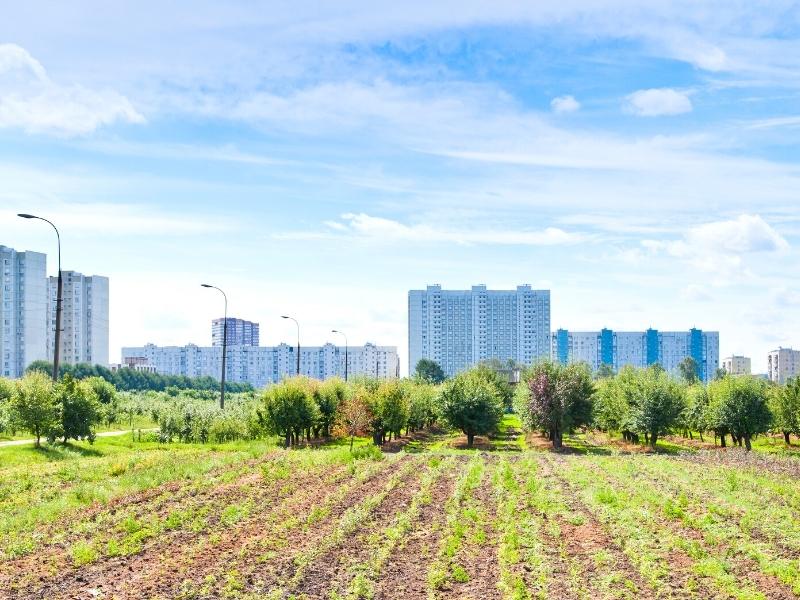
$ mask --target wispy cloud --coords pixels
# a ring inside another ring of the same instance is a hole
[[[325,224],[329,231],[295,232],[276,234],[274,238],[286,240],[303,240],[342,237],[350,237],[382,243],[410,242],[473,245],[495,245],[546,246],[578,243],[587,239],[585,235],[569,232],[553,226],[539,230],[510,230],[475,227],[457,229],[428,224],[405,224],[395,220],[373,216],[363,213],[346,213],[341,216],[341,221],[327,221]]]
[[[553,99],[550,104],[554,113],[561,114],[575,112],[579,110],[581,106],[579,102],[571,95],[567,95],[554,98]]]
[[[62,85],[50,80],[44,67],[23,48],[13,44],[0,44],[0,88],[3,92],[0,96],[0,128],[18,128],[30,133],[46,133],[69,136],[91,133],[99,127],[117,122],[144,123],[145,119],[133,106],[127,98],[113,91],[90,89],[77,85]]]

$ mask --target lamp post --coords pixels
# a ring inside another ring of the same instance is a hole
[[[330,332],[339,334],[343,336],[345,340],[345,366],[344,377],[346,383],[348,379],[348,340],[346,335],[344,332],[334,329]]]
[[[58,380],[60,351],[61,321],[63,296],[62,298],[63,288],[61,261],[61,256],[60,233],[54,224],[50,221],[44,218],[29,214],[19,212],[18,216],[25,219],[35,219],[44,221],[52,226],[55,231],[57,236],[58,256],[58,268],[57,287],[56,310],[55,337],[54,345],[53,366],[53,382]]]
[[[226,368],[227,335],[227,296],[223,290],[215,286],[208,284],[201,284],[202,287],[218,290],[224,296],[224,308],[222,356],[222,368],[220,392],[220,408],[224,409],[225,388]]]
[[[291,320],[295,322],[297,329],[297,342],[296,371],[296,375],[300,376],[300,330],[298,321],[294,318],[290,316],[284,315],[280,318]]]

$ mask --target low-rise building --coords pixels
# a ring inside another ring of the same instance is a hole
[[[731,355],[723,359],[722,366],[726,373],[732,375],[751,375],[751,359],[748,357],[735,355]]]

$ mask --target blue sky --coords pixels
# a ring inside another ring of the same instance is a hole
[[[336,341],[329,329],[344,329],[354,345],[369,341],[398,346],[406,369],[406,290],[434,283],[462,289],[478,283],[506,289],[522,282],[552,289],[552,328],[685,329],[694,326],[721,332],[721,352],[752,355],[755,370],[765,370],[766,352],[779,345],[800,345],[800,260],[800,4],[796,2],[403,2],[351,2],[140,2],[114,6],[97,2],[6,4],[0,30],[0,244],[55,254],[51,232],[13,216],[18,211],[41,213],[62,226],[65,268],[112,277],[111,356],[117,358],[121,345],[210,343],[210,319],[220,313],[220,299],[198,285],[206,280],[228,290],[231,314],[262,322],[262,344],[293,340],[293,325],[278,318],[288,312],[300,320],[305,345]]]

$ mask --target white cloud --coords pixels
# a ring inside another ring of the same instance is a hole
[[[692,104],[687,93],[670,88],[652,88],[654,89],[639,90],[626,97],[625,111],[638,116],[653,116],[676,115],[692,111]]]
[[[327,239],[344,236],[355,236],[362,239],[381,242],[403,242],[472,244],[545,246],[577,243],[587,238],[582,235],[565,231],[559,228],[550,227],[540,230],[516,230],[473,228],[448,228],[423,224],[407,225],[395,220],[373,216],[363,213],[346,213],[341,216],[342,221],[326,221],[325,225],[332,231],[322,232],[292,232],[274,235],[275,239],[294,240]]]
[[[0,86],[3,90],[0,100],[0,128],[19,128],[31,133],[48,133],[67,136],[87,134],[102,126],[118,122],[142,123],[146,120],[133,106],[127,98],[113,91],[88,89],[79,85],[60,85],[49,78],[43,66],[23,48],[14,44],[0,44]]]
[[[577,112],[580,109],[581,105],[572,95],[567,95],[554,98],[553,99],[550,104],[553,111],[558,114]]]

